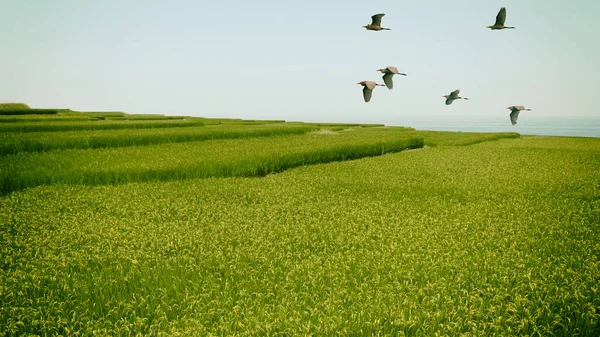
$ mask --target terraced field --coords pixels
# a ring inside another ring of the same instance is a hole
[[[75,144],[88,134],[98,139],[150,137],[154,131],[159,142],[103,148],[57,145],[39,152],[17,151],[0,156],[0,172],[5,193],[0,199],[0,336],[36,335],[160,335],[164,336],[253,335],[540,336],[597,336],[600,331],[600,169],[600,139],[437,132],[399,128],[327,127],[306,123],[275,123],[253,126],[230,124],[185,128],[190,135],[211,128],[232,135],[245,130],[285,130],[305,127],[298,135],[281,133],[170,141],[180,129],[82,131],[2,134],[1,144],[39,140],[38,144]],[[35,183],[6,188],[12,176]],[[426,145],[428,149],[403,151]]]
[[[240,125],[213,125],[204,127],[166,128],[102,130],[50,132],[4,133],[0,135],[0,155],[14,154],[22,152],[44,152],[52,150],[77,149],[88,149],[122,147],[138,145],[151,145],[169,143],[176,143],[217,139],[229,139],[294,134],[302,134],[320,129],[318,127],[304,124],[293,124],[284,123],[275,125],[254,125],[250,126]]]

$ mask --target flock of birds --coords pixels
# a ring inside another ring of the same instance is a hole
[[[386,68],[376,70],[384,74],[382,78],[385,84],[379,84],[373,81],[363,81],[356,83],[363,86],[363,97],[365,102],[369,102],[371,99],[373,90],[378,86],[386,86],[389,90],[393,89],[393,76],[396,75],[408,76],[404,73],[400,73],[396,67],[392,66],[387,66]],[[492,30],[513,29],[516,27],[505,26],[506,14],[506,8],[502,6],[496,17],[495,24],[487,27]],[[364,26],[361,26],[367,30],[377,31],[390,30],[390,28],[381,27],[381,23],[384,13],[380,13],[372,16],[372,23]],[[510,118],[512,125],[517,124],[517,119],[520,111],[531,111],[531,109],[527,109],[523,106],[514,106],[516,105],[507,107],[510,111]],[[449,94],[444,96],[446,105],[450,105],[455,100],[463,99],[464,100],[468,100],[468,98],[459,96],[460,89],[456,89]]]

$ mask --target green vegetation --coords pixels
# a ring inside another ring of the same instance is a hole
[[[206,118],[200,117],[196,118],[203,121],[207,125],[218,125],[225,124],[230,125],[234,124],[239,125],[260,125],[264,124],[283,123],[286,121],[282,120],[251,120],[235,119],[213,118]]]
[[[427,132],[439,146],[358,160],[306,166],[261,178],[214,178],[107,186],[52,185],[38,187],[0,197],[0,336],[34,335],[189,336],[224,335],[481,336],[597,336],[600,329],[600,247],[600,139],[552,137],[522,137],[462,146],[476,139],[472,134]],[[254,143],[259,154],[268,145],[276,154],[287,147],[270,137],[196,143],[203,151],[185,150],[195,157],[212,148],[224,160],[238,155],[233,144]],[[377,129],[359,129],[348,132],[281,137],[305,139],[304,150],[309,151],[325,142],[357,141],[351,137],[383,137]],[[125,151],[144,151],[126,149],[57,151],[68,168],[88,153],[99,153],[98,161],[121,160]],[[146,147],[156,156],[169,156],[186,144],[179,144]],[[50,153],[17,155],[32,165],[47,165]],[[391,131],[396,137],[410,137],[411,131]]]
[[[185,119],[190,117],[178,116],[174,116],[154,115],[125,115],[127,116],[112,117],[108,117],[105,119],[112,120],[164,120]]]
[[[57,114],[42,114],[40,115],[36,114],[4,115],[0,115],[0,123],[32,122],[50,122],[73,121],[93,121],[98,119],[96,118],[80,115],[67,115],[59,113]]]
[[[118,112],[78,112],[65,109],[30,109],[24,105],[0,104],[0,313],[0,337],[28,335],[201,336],[209,335],[502,336],[600,336],[600,169],[600,139],[553,137],[521,137],[516,133],[478,133],[426,131],[369,124],[343,124],[135,115]]]
[[[427,146],[462,146],[471,145],[483,142],[492,141],[507,138],[518,138],[521,136],[517,133],[487,133],[465,132],[426,131],[414,131],[412,132],[407,132],[407,135],[413,135],[423,137]]]
[[[326,127],[330,128],[335,127],[341,127],[345,128],[352,127],[382,127],[385,125],[383,124],[356,124],[350,123],[346,124],[336,123],[309,123],[309,124],[318,126],[322,127]],[[405,129],[413,129],[411,128],[403,128]],[[401,128],[403,127],[394,127],[397,128]],[[297,123],[302,123],[300,122],[294,122]]]
[[[73,112],[73,113],[78,115],[80,114],[85,115],[90,117],[101,118],[113,118],[122,117],[126,115],[125,113],[121,112]]]
[[[119,121],[101,120],[103,121],[83,122],[76,121],[70,122],[57,122],[35,123],[24,122],[6,123],[0,123],[0,132],[53,132],[79,130],[97,130],[120,129],[164,128],[179,127],[201,126],[204,125],[202,121],[190,119],[185,120],[161,120],[153,121],[143,120],[139,121],[135,120]]]
[[[23,103],[0,103],[0,112],[6,110],[10,111],[21,110],[29,110],[30,108],[29,106]]]
[[[242,139],[211,140],[200,142],[172,143],[148,146],[137,146],[115,149],[99,149],[54,151],[43,153],[21,153],[5,157],[0,160],[0,183],[2,187],[1,194],[42,184],[106,184],[213,177],[240,176],[262,176],[297,166],[353,159],[416,148],[423,146],[423,139],[406,135],[405,130],[385,129],[365,129],[332,135],[326,134],[290,135]],[[266,131],[278,133],[283,129],[273,131]]]
[[[40,115],[48,115],[57,114],[59,110],[53,109],[19,109],[21,108],[14,110],[4,109],[6,110],[0,110],[0,115],[27,115],[31,114]]]
[[[16,134],[8,133],[0,134],[0,155],[16,154],[22,152],[41,152],[60,149],[87,149],[130,146],[137,145],[149,145],[218,139],[227,139],[271,136],[291,134],[302,134],[319,129],[308,125],[297,125],[279,124],[277,125],[267,125],[245,126],[235,125],[179,128],[145,129],[104,130],[92,131],[68,131],[59,133],[35,132]]]

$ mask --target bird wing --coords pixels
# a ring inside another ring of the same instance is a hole
[[[495,25],[504,25],[506,17],[506,8],[504,7],[502,7],[498,13],[496,17],[496,20]]]
[[[525,110],[525,107],[523,106],[513,106],[513,109],[519,110],[517,111]]]
[[[458,97],[459,93],[460,93],[460,89],[456,89],[455,91],[451,92],[451,95],[450,93],[449,98],[456,99],[454,98]]]
[[[366,81],[365,85],[368,89],[372,90],[377,86],[375,82],[371,81]]]
[[[453,98],[449,97],[448,97],[445,102],[446,105],[450,105],[454,100]]]
[[[371,100],[372,94],[372,89],[370,89],[366,86],[364,86],[363,90],[363,94],[364,100],[365,102],[369,102]]]
[[[393,89],[393,83],[392,79],[393,75],[392,73],[387,73],[383,75],[383,79],[385,84],[388,88],[389,89]]]
[[[518,124],[517,123],[517,119],[519,115],[519,111],[518,110],[514,110],[510,113],[510,117],[512,125]]]
[[[377,14],[372,16],[372,21],[371,25],[376,26],[381,26],[381,22],[382,18],[385,14],[381,13],[382,14]]]
[[[397,68],[392,66],[388,66],[387,68],[391,73],[395,74],[399,74],[399,72]]]

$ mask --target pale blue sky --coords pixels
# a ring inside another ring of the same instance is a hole
[[[451,115],[500,116],[506,119],[508,105],[525,105],[544,115],[562,114],[600,116],[595,103],[600,89],[600,29],[597,19],[600,1],[584,0],[502,0],[406,1],[306,0],[293,2],[276,0],[165,1],[0,0],[0,102],[24,102],[34,107],[53,107],[89,111],[115,110],[136,113],[342,122],[401,122],[407,117],[432,118]],[[377,87],[369,104],[363,102],[359,80],[375,80],[382,84],[381,74],[374,70],[393,64],[409,76],[395,78],[395,89]],[[491,31],[485,27],[492,24],[501,5],[507,7],[507,25],[516,26],[515,30]],[[370,16],[381,12],[386,13],[382,23],[392,31],[372,32],[360,27],[370,22]],[[471,101],[457,101],[445,107],[442,96],[457,88]]]

